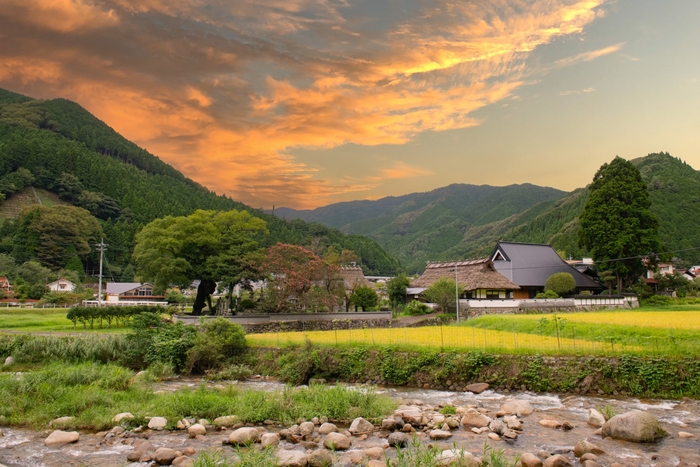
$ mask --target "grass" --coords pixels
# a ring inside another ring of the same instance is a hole
[[[107,333],[124,333],[128,331],[128,328],[118,328],[113,325],[110,329],[105,323],[103,328],[99,328],[96,324],[95,329],[83,329],[83,326],[79,325],[75,328],[72,322],[66,318],[68,308],[0,308],[0,330],[8,330],[22,332],[37,332],[94,333],[102,334]]]
[[[479,350],[494,353],[563,355],[593,354],[602,355],[618,354],[622,352],[645,355],[700,355],[700,312],[697,305],[690,305],[681,310],[662,311],[657,309],[551,314],[504,315],[489,315],[468,320],[460,325],[426,327],[295,332],[286,332],[250,335],[246,337],[249,345],[278,347],[288,345],[302,344],[306,341],[321,345],[379,348],[389,346],[410,350],[418,350],[427,348],[458,351]]]
[[[314,385],[308,388],[289,388],[276,392],[245,390],[232,386],[218,389],[202,386],[194,390],[186,388],[170,393],[154,393],[152,384],[141,378],[134,380],[133,371],[111,364],[86,363],[75,365],[53,363],[39,370],[20,374],[0,373],[0,420],[5,424],[45,428],[52,419],[71,415],[76,418],[67,424],[68,428],[99,430],[113,426],[112,418],[119,412],[131,412],[136,417],[134,423],[144,424],[148,416],[164,416],[173,427],[177,420],[187,417],[214,419],[220,416],[236,415],[245,423],[261,422],[268,419],[290,424],[301,418],[308,419],[325,416],[332,420],[348,420],[360,416],[370,419],[378,419],[391,413],[397,404],[388,397],[369,391],[359,391],[340,386],[334,387]]]

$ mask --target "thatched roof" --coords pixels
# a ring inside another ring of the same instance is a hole
[[[455,280],[455,267],[457,271],[457,280],[460,285],[464,287],[463,291],[470,291],[478,289],[496,289],[515,290],[521,288],[494,269],[493,262],[489,259],[480,259],[480,260],[440,263],[429,263],[422,275],[417,279],[412,282],[411,287],[429,287],[440,278],[445,277]]]
[[[371,284],[365,277],[362,268],[358,266],[342,266],[340,273],[340,277],[344,280],[346,289],[354,289],[357,287],[366,286],[370,286]]]

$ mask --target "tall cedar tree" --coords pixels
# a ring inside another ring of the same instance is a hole
[[[596,173],[592,183],[589,187],[590,194],[580,218],[579,245],[589,250],[599,268],[612,271],[616,275],[618,293],[623,290],[643,274],[647,268],[641,256],[648,256],[651,263],[657,262],[655,253],[660,251],[661,245],[658,235],[658,222],[650,210],[651,203],[646,184],[643,180],[638,169],[630,162],[617,156],[612,162],[604,164]]]

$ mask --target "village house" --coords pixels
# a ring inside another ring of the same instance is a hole
[[[64,278],[61,278],[48,284],[47,283],[47,288],[52,291],[57,292],[74,292],[76,286],[73,282],[68,280]]]
[[[596,292],[602,290],[602,286],[589,277],[565,262],[550,245],[538,244],[532,244],[498,241],[490,257],[496,270],[520,287],[514,293],[514,299],[524,299],[533,298],[539,293],[543,292],[547,279],[553,274],[562,272],[571,273],[576,283],[575,293],[586,291]]]
[[[154,295],[154,285],[147,283],[106,283],[106,294],[108,303],[135,302],[157,302],[165,300],[165,296],[159,295]]]
[[[455,262],[432,263],[428,264],[423,274],[411,283],[411,288],[406,292],[416,296],[420,295],[440,278],[448,278],[457,281],[461,289],[460,298],[471,299],[477,299],[500,300],[513,299],[515,294],[521,287],[509,280],[495,269],[493,262],[489,258],[476,260]]]
[[[13,295],[13,290],[11,285],[7,277],[3,276],[0,276],[0,290],[2,290],[5,296],[9,295]]]

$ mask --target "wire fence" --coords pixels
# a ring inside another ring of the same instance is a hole
[[[310,342],[314,344],[336,346],[360,345],[375,346],[389,346],[413,350],[418,349],[430,349],[446,351],[483,351],[493,353],[523,354],[572,355],[617,355],[624,354],[661,355],[700,355],[700,340],[695,338],[679,337],[638,337],[598,336],[594,339],[577,337],[575,326],[568,326],[557,335],[532,334],[514,331],[492,330],[477,327],[443,325],[427,327],[407,328],[386,328],[336,329],[326,331],[278,332],[262,334],[251,334],[246,337],[251,345],[279,347]]]

